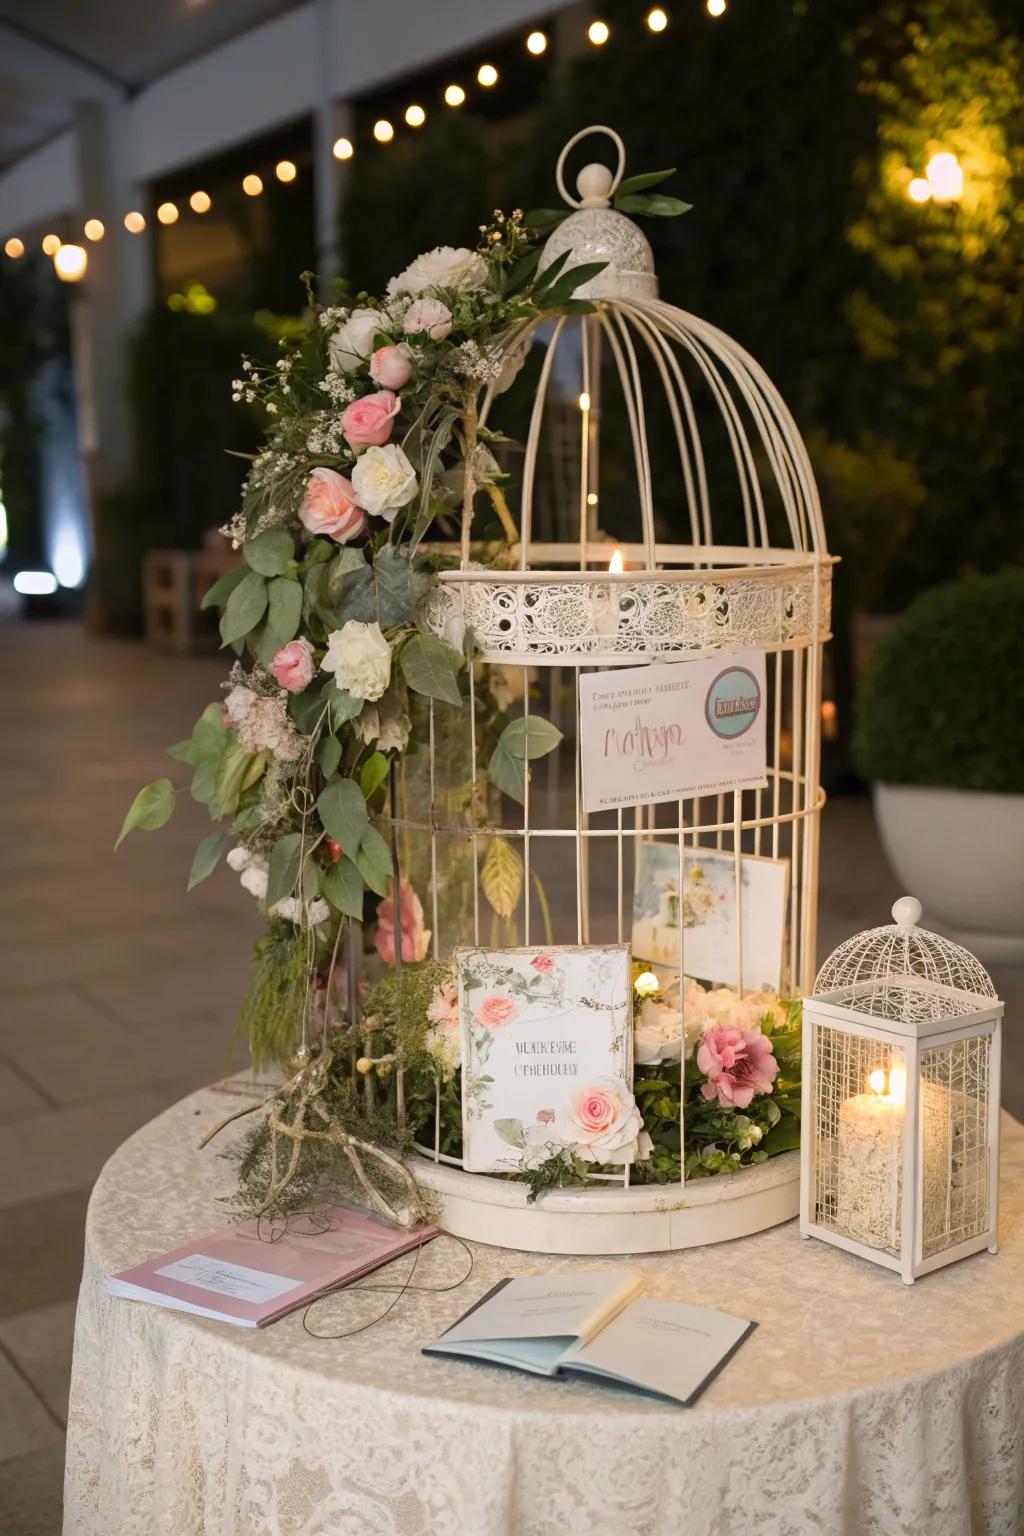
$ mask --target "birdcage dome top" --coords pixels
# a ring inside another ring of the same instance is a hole
[[[968,1016],[997,995],[990,977],[978,960],[960,945],[918,926],[922,909],[918,900],[905,895],[892,906],[893,923],[861,932],[840,945],[821,966],[813,993],[878,1019],[907,1023],[923,1023]]]

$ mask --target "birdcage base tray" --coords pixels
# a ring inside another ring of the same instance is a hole
[[[471,1173],[417,1156],[409,1163],[418,1181],[436,1203],[438,1222],[443,1229],[465,1239],[499,1247],[557,1255],[606,1255],[666,1252],[741,1238],[797,1217],[799,1206],[799,1153],[794,1150],[731,1175],[694,1180],[685,1185],[601,1186],[547,1192],[530,1204],[526,1187],[518,1182]]]

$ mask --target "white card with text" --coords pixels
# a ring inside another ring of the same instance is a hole
[[[463,1165],[469,1171],[517,1171],[526,1156],[542,1154],[547,1144],[564,1139],[565,1121],[575,1097],[588,1086],[614,1079],[630,1084],[632,1061],[631,973],[629,945],[556,947],[527,949],[456,949],[462,1039]]]
[[[766,665],[764,652],[745,652],[703,659],[581,674],[580,681],[580,723],[584,810],[589,812],[767,785],[766,726]]]

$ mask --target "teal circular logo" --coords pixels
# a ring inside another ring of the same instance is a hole
[[[710,685],[706,698],[705,713],[708,724],[715,735],[723,739],[734,739],[744,734],[754,724],[761,710],[761,691],[758,681],[747,668],[732,665],[719,673]]]

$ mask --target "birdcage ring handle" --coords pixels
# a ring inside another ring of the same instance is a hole
[[[571,196],[567,190],[564,179],[564,167],[568,154],[581,140],[592,134],[603,134],[610,138],[617,148],[618,159],[617,168],[607,194],[609,199],[613,196],[622,179],[625,167],[626,154],[624,142],[617,132],[605,125],[592,125],[579,131],[566,143],[558,159],[556,171],[556,184],[559,192],[563,199],[569,206],[578,209],[583,206],[583,200]]]

